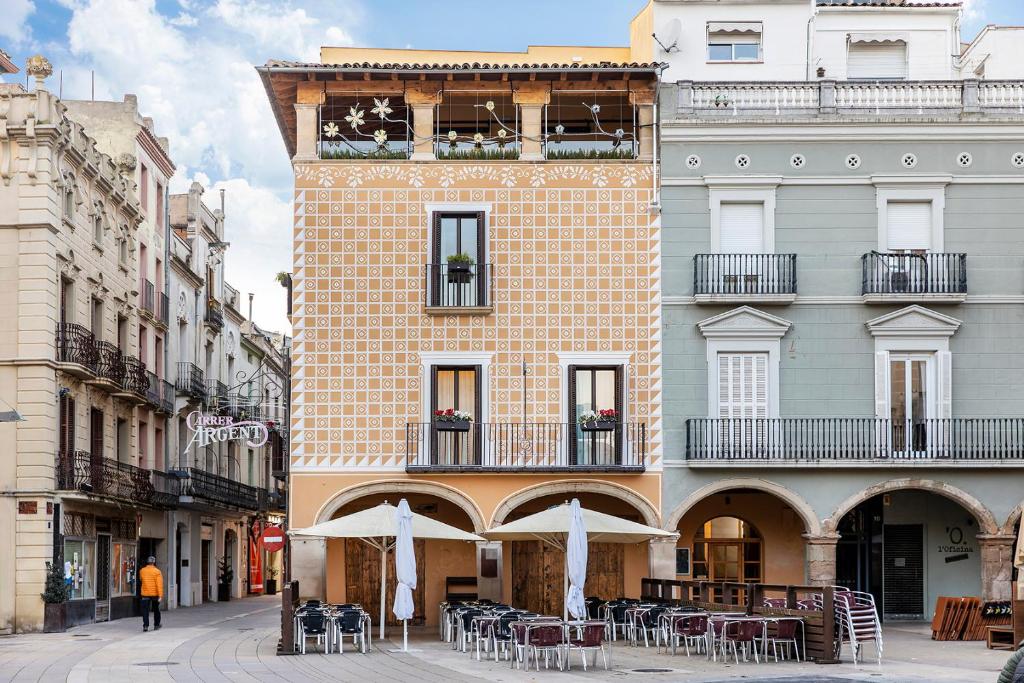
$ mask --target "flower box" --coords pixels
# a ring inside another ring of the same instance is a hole
[[[58,633],[65,632],[67,628],[67,603],[44,603],[44,633]]]
[[[580,429],[585,432],[607,432],[614,431],[617,423],[613,420],[601,420],[599,419],[580,423]]]
[[[447,432],[468,432],[470,428],[471,422],[468,420],[435,420],[434,424],[436,431]]]
[[[467,284],[471,282],[473,278],[473,268],[475,264],[460,262],[449,262],[447,266],[447,279],[450,284]]]

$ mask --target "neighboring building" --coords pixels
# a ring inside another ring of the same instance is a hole
[[[1,518],[0,628],[6,632],[40,630],[43,619],[42,593],[47,561],[63,561],[72,588],[67,618],[72,623],[122,616],[133,612],[140,522],[170,504],[151,485],[158,473],[137,458],[135,410],[146,401],[146,377],[138,346],[138,230],[144,216],[134,189],[133,162],[128,156],[115,160],[97,149],[97,143],[43,85],[53,69],[43,57],[33,57],[27,69],[37,85],[32,93],[15,84],[0,85],[5,103],[5,124],[0,140],[7,162],[0,165],[1,282],[0,397],[24,416],[25,422],[0,425],[1,448],[9,457],[0,474]]]
[[[778,17],[785,3],[654,2],[655,27],[678,17],[685,30],[699,30],[676,52],[647,55],[673,63],[661,91],[665,473],[662,512],[666,529],[679,531],[677,578],[841,585],[872,592],[887,617],[929,618],[939,594],[1009,599],[1014,541],[1022,509],[1021,469],[1024,465],[1024,405],[1018,389],[1024,372],[1021,321],[1024,310],[1024,198],[1024,82],[958,81],[958,8],[890,2],[792,4],[788,21]],[[760,29],[764,58],[721,68],[702,59],[726,24],[741,20]],[[807,16],[814,74],[802,72],[800,11]],[[1006,63],[994,53],[971,67],[976,77]],[[967,52],[977,56],[1001,31],[988,29]],[[778,39],[795,44],[789,58],[768,46]]]
[[[628,48],[532,47],[526,54],[323,48],[321,65],[274,62],[259,68],[295,170],[293,407],[289,507],[290,525],[302,527],[388,500],[408,499],[414,510],[476,532],[577,496],[585,506],[658,526],[661,489],[660,231],[656,211],[654,98],[657,64],[635,62]],[[446,593],[471,593],[551,613],[561,610],[561,560],[537,542],[470,544],[419,540],[417,618],[433,624]],[[358,541],[292,541],[291,570],[304,595],[358,602],[375,614],[379,601],[380,557]],[[636,595],[653,562],[672,563],[672,544],[630,546],[593,544],[587,594]],[[617,411],[609,431],[584,431],[576,422],[587,410]],[[471,414],[467,424],[438,423],[432,414],[451,409]]]

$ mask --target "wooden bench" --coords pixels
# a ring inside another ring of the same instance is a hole
[[[1010,650],[1015,650],[1014,635],[1014,631],[1012,625],[1002,625],[998,626],[988,626],[987,631],[986,644],[989,649]]]

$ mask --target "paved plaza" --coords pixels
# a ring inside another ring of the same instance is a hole
[[[706,683],[725,680],[830,681],[949,681],[977,683],[993,681],[1010,653],[986,650],[982,643],[937,643],[929,640],[926,624],[897,624],[886,629],[886,657],[882,666],[844,664],[829,666],[790,663],[742,664],[709,663],[703,656],[657,654],[654,648],[633,648],[618,642],[613,648],[613,671],[594,670],[584,673],[574,657],[572,673],[542,670],[528,673],[510,669],[507,662],[478,661],[439,642],[433,629],[417,629],[411,640],[415,651],[407,654],[392,652],[395,643],[375,641],[372,652],[279,657],[274,654],[278,637],[279,599],[272,597],[260,597],[164,613],[164,628],[157,632],[142,633],[139,618],[77,627],[64,634],[19,635],[0,638],[0,681],[62,681],[112,683],[127,681],[415,681],[419,682],[565,680],[575,679],[690,681]]]

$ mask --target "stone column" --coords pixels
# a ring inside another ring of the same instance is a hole
[[[641,90],[639,91],[631,91],[629,95],[630,103],[637,108],[636,124],[637,128],[635,133],[638,141],[638,159],[642,161],[652,161],[654,157],[654,142],[656,131],[654,109],[654,90]]]
[[[291,555],[291,579],[299,581],[299,593],[302,598],[326,600],[326,541],[321,538],[311,538],[307,539],[291,538],[289,548]]]
[[[520,128],[519,132],[521,143],[519,159],[527,161],[539,161],[545,159],[542,147],[543,133],[543,116],[544,108],[550,101],[550,90],[547,85],[534,83],[523,83],[514,91],[513,100],[520,108]]]
[[[676,579],[675,567],[675,559],[678,535],[672,537],[653,539],[649,542],[649,577],[657,579]]]
[[[442,96],[438,85],[434,84],[430,86],[410,86],[405,95],[406,102],[412,110],[414,144],[411,159],[427,161],[436,159],[434,148],[435,125],[434,121],[435,107],[441,102]]]
[[[809,585],[821,586],[834,585],[836,578],[836,546],[840,537],[838,533],[818,535],[803,534],[806,541],[807,579]]]
[[[296,149],[295,160],[313,160],[318,158],[317,144],[319,139],[318,122],[318,104],[302,104],[298,103],[294,105],[296,113]]]
[[[1010,600],[1013,556],[1012,552],[1015,539],[1012,534],[978,534],[977,538],[979,543],[981,556],[981,578],[982,600],[988,601],[995,600]]]

